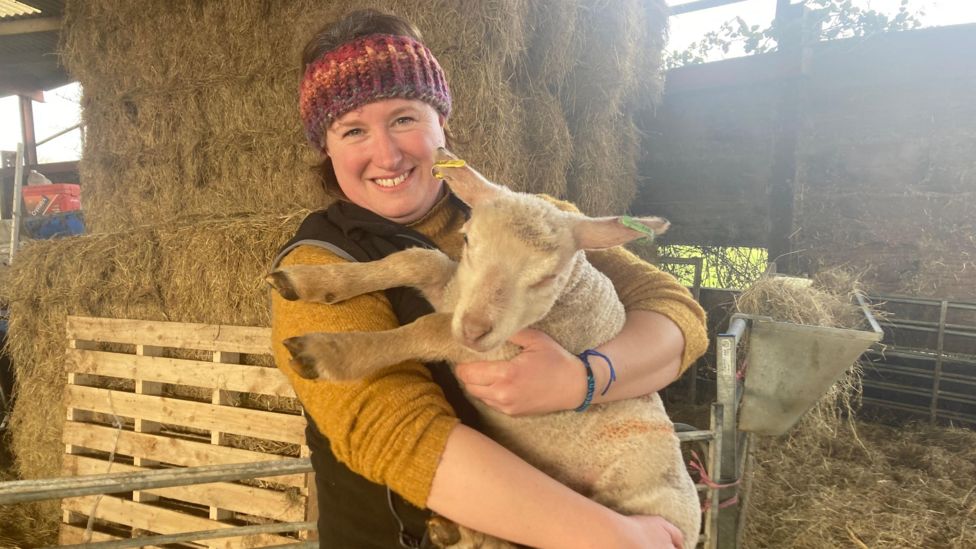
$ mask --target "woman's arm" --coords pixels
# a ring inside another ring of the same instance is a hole
[[[586,254],[590,262],[611,279],[627,311],[626,324],[619,334],[596,349],[612,360],[617,379],[605,394],[601,394],[610,379],[610,370],[602,358],[594,356],[589,359],[595,378],[594,403],[630,398],[660,390],[675,380],[707,347],[705,313],[687,290],[670,275],[641,260],[627,250],[620,247]],[[523,352],[508,361],[476,362],[461,365],[455,370],[469,392],[501,412],[514,415],[573,409],[582,403],[586,390],[586,373],[580,359],[566,351],[548,336],[535,330],[524,330],[512,338],[512,342],[523,347]]]
[[[462,525],[531,547],[574,548],[663,548],[682,547],[682,534],[677,528],[659,517],[627,517],[589,500],[540,472],[483,435],[459,424],[452,432],[432,485],[428,507]]]
[[[572,542],[591,547],[626,546],[626,539],[643,540],[643,547],[657,536],[667,540],[670,525],[656,517],[625,517],[592,502],[546,476],[489,439],[459,424],[438,386],[431,381],[428,370],[421,364],[412,362],[395,365],[361,381],[340,384],[306,380],[295,375],[287,365],[289,355],[281,342],[284,338],[316,330],[333,331],[395,328],[397,321],[381,295],[361,296],[338,306],[286,301],[272,294],[272,336],[276,364],[288,376],[310,416],[331,441],[334,454],[352,470],[372,481],[387,485],[419,507],[427,506],[459,522],[498,536],[547,547],[573,547],[564,537],[568,532],[576,536]],[[323,250],[301,246],[286,257],[282,265],[331,263],[342,260]],[[621,540],[621,544],[604,544],[606,539]]]

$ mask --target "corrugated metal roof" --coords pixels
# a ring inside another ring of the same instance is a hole
[[[42,10],[15,0],[0,0],[0,20],[5,20],[25,18],[32,15],[40,14]]]
[[[0,27],[7,31],[0,34],[0,97],[15,93],[30,93],[59,86],[69,81],[68,76],[58,62],[58,31],[48,23],[62,19],[64,10],[64,0],[0,0]]]
[[[60,17],[64,11],[64,0],[0,0],[0,22],[18,20],[46,17]]]

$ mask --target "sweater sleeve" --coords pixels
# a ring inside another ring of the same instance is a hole
[[[587,258],[593,266],[610,278],[626,311],[640,310],[654,312],[664,315],[677,325],[684,337],[685,344],[679,374],[683,372],[707,350],[708,342],[705,312],[694,299],[690,292],[671,275],[646,262],[622,246],[618,246],[610,249],[586,252]],[[564,211],[579,212],[573,204],[542,195]]]
[[[331,443],[334,454],[353,471],[374,482],[387,485],[416,506],[425,507],[434,475],[450,432],[458,421],[440,388],[432,380],[428,369],[419,362],[406,362],[392,366],[361,380],[340,383],[307,380],[294,373],[288,365],[290,356],[282,341],[287,338],[312,332],[373,331],[396,328],[398,323],[391,306],[382,292],[363,295],[335,305],[285,300],[272,290],[272,346],[275,363],[286,375],[307,412]],[[282,266],[301,264],[329,264],[345,261],[330,252],[316,247],[300,246],[283,259]]]
[[[627,311],[641,310],[654,312],[664,315],[677,325],[684,337],[685,346],[682,356],[679,375],[707,350],[708,341],[705,312],[693,298],[690,292],[671,275],[644,261],[623,247],[616,247],[611,249],[587,252],[587,259],[611,280]]]

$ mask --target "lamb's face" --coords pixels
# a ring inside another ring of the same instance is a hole
[[[569,276],[573,258],[577,251],[572,232],[567,224],[561,220],[563,213],[545,201],[537,199],[527,208],[525,198],[502,197],[482,204],[472,210],[472,215],[465,227],[466,245],[455,276],[459,298],[455,308],[452,327],[455,338],[471,349],[485,351],[501,345],[517,331],[536,322],[545,316],[560,294]]]

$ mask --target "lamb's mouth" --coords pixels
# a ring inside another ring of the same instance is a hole
[[[407,179],[413,171],[413,168],[393,178],[374,178],[373,181],[378,185],[385,188],[392,188],[397,186]]]

